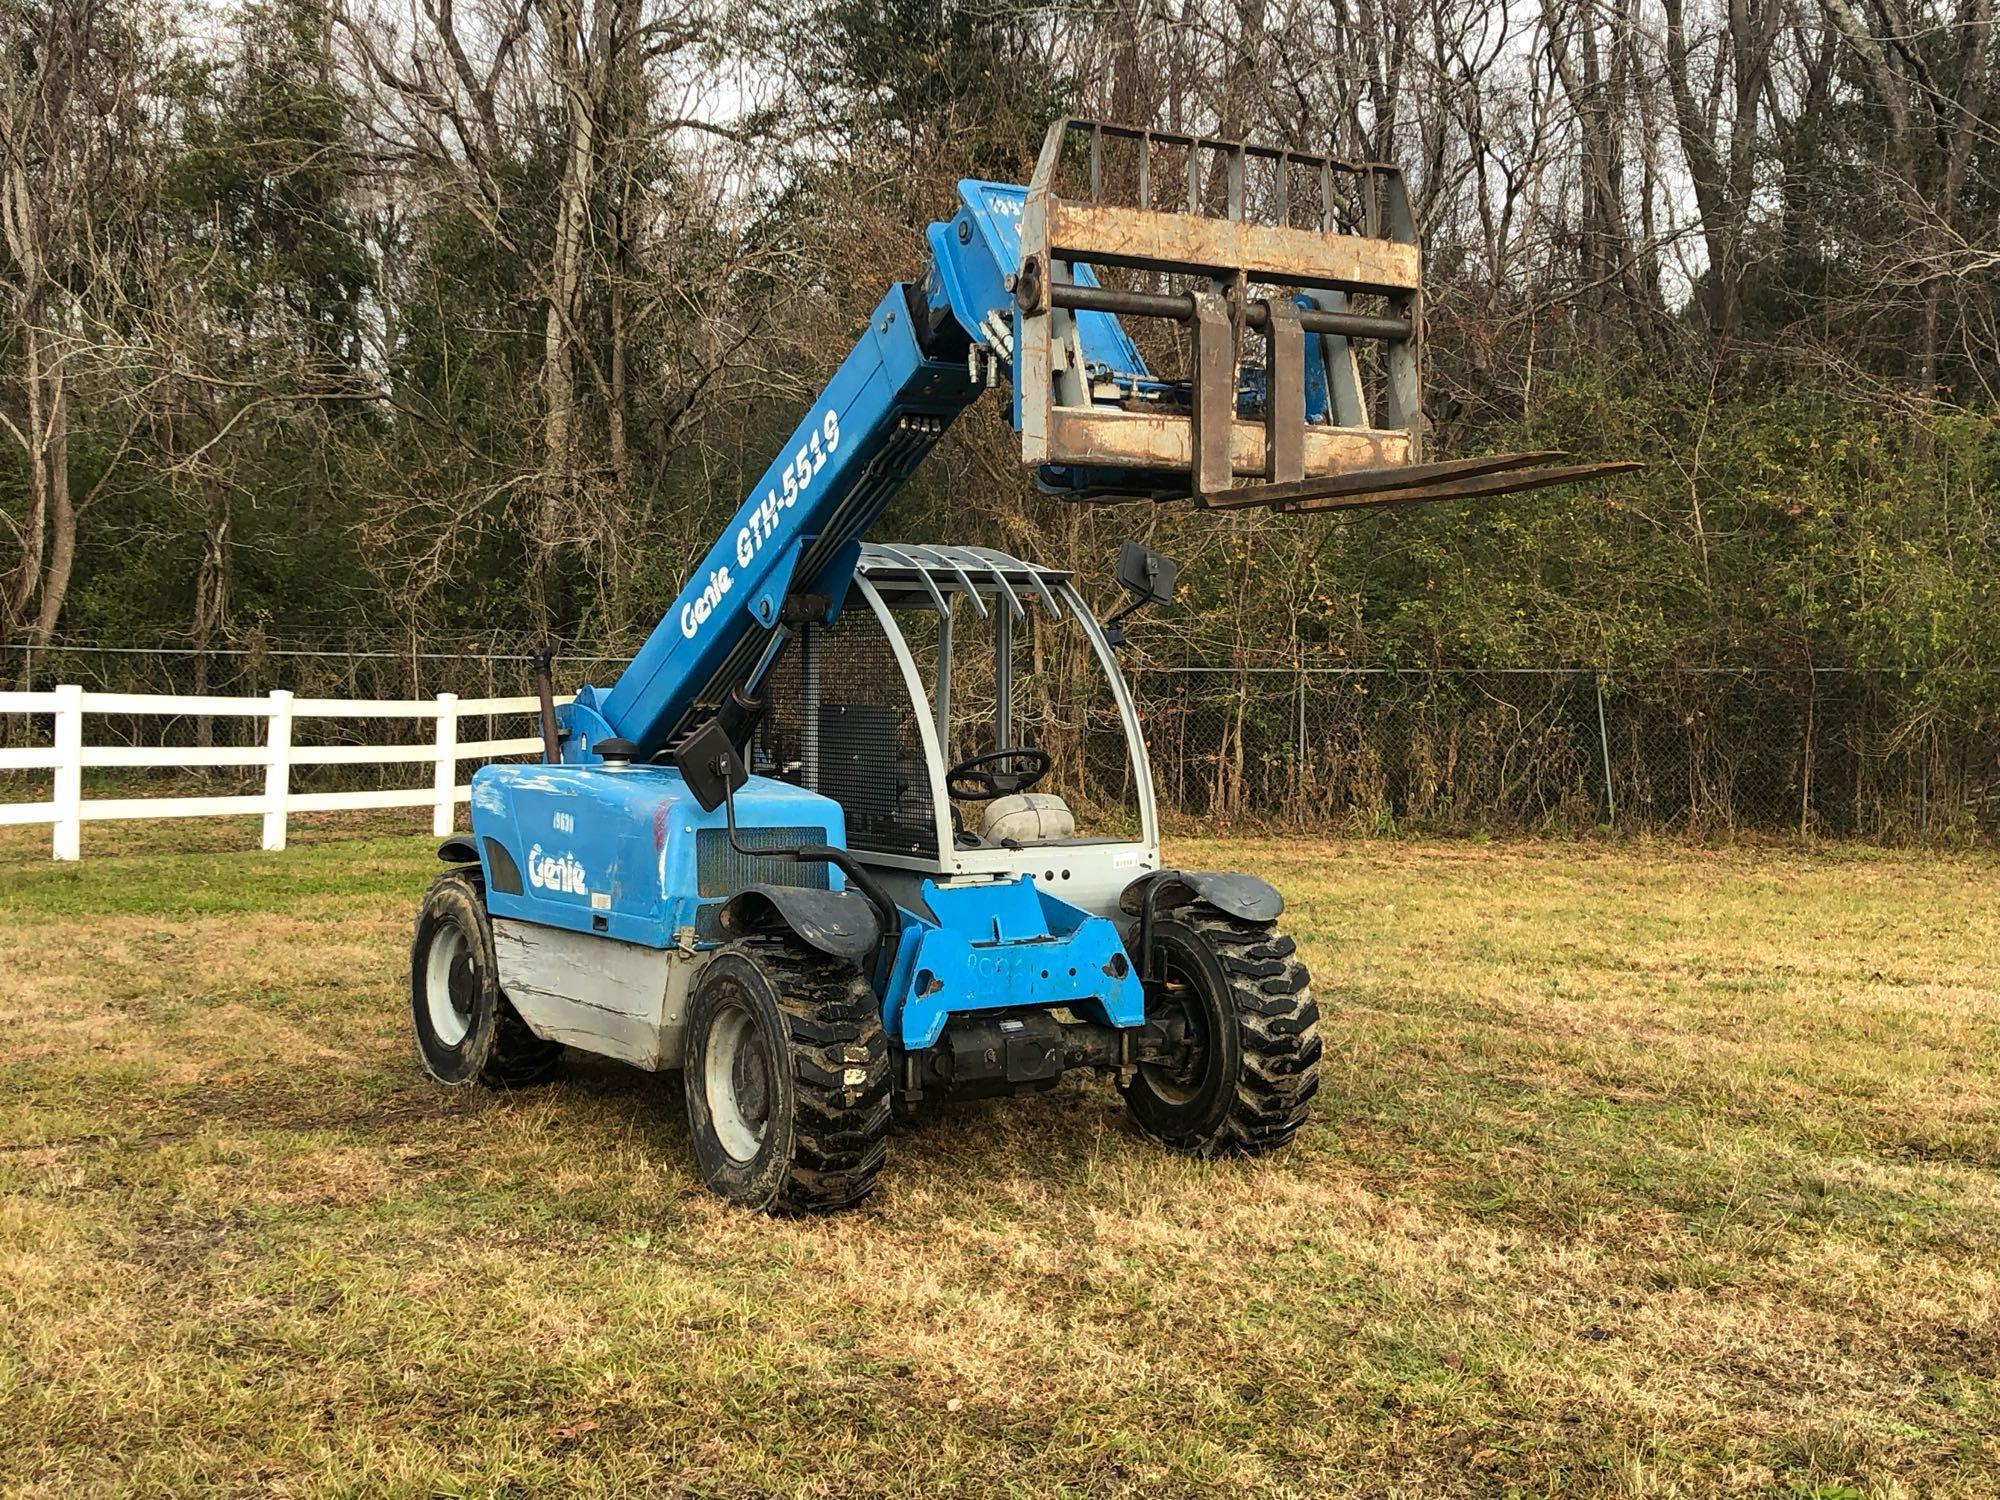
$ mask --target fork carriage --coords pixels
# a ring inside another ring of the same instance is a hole
[[[1018,412],[1023,464],[1074,476],[1067,488],[1079,498],[1193,499],[1201,507],[1307,511],[1499,494],[1622,472],[1629,464],[1535,468],[1563,455],[1545,451],[1425,463],[1421,393],[1423,326],[1421,253],[1403,176],[1396,166],[1073,118],[1051,126],[1019,212]],[[1185,380],[1160,379],[1149,369],[1127,329],[1135,321],[1164,321],[1185,330]],[[1261,340],[1263,357],[1246,365],[1246,343]]]

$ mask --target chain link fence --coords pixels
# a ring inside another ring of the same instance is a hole
[[[1977,695],[1922,674],[1769,668],[1596,671],[1535,668],[1415,671],[1304,666],[1292,668],[1181,667],[1135,674],[1162,804],[1195,821],[1278,820],[1307,829],[1566,830],[1598,826],[1705,836],[1748,830],[1887,841],[1978,838],[1991,831],[2000,794],[2000,759]]]
[[[1986,839],[2000,824],[2000,762],[1991,728],[2000,672],[1776,668],[1610,669],[1541,668],[1408,670],[1315,664],[1169,665],[1135,659],[1127,674],[1140,709],[1162,812],[1172,824],[1215,828],[1282,825],[1311,831],[1571,831],[1603,827],[1704,837],[1750,832],[1886,841]],[[532,692],[534,654],[502,636],[391,645],[280,645],[254,639],[221,650],[70,644],[4,657],[8,685],[238,695],[287,688],[305,697],[412,698],[448,691],[475,698]],[[126,730],[135,743],[221,744],[244,732],[242,720],[134,719]],[[1043,747],[1086,766],[1118,765],[1114,724],[1048,724],[1039,733],[1077,735],[1078,745]],[[623,653],[570,651],[558,662],[558,686],[611,681],[628,658]],[[18,722],[4,732],[18,743],[36,730]],[[346,773],[360,780],[398,775],[391,769]]]

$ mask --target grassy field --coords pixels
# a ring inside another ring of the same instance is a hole
[[[964,1107],[897,1136],[881,1191],[855,1216],[799,1224],[749,1219],[705,1197],[690,1168],[677,1083],[579,1061],[556,1086],[508,1097],[439,1091],[418,1074],[404,1013],[407,929],[433,865],[429,839],[320,833],[284,855],[213,852],[245,834],[218,827],[92,839],[80,867],[53,867],[39,837],[0,844],[0,1482],[7,1493],[930,1495],[946,1491],[1023,1494],[1991,1496],[2000,1490],[2000,932],[1992,858],[1627,846],[1182,841],[1181,862],[1257,870],[1284,886],[1326,1019],[1326,1090],[1296,1148],[1268,1162],[1201,1165],[1163,1155],[1132,1134],[1108,1085],[1074,1082],[1046,1100]]]

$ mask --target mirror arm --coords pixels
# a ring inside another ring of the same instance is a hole
[[[1103,622],[1105,628],[1109,629],[1153,602],[1144,596],[1135,598],[1116,611]]]
[[[1103,621],[1101,628],[1108,643],[1115,648],[1127,643],[1122,621],[1149,604],[1165,604],[1173,599],[1179,571],[1178,563],[1129,538],[1121,543],[1114,575],[1118,585],[1134,596],[1130,602]]]
[[[1153,602],[1142,595],[1133,599],[1102,621],[1100,627],[1108,643],[1115,648],[1124,646],[1128,640],[1122,627],[1121,622]]]

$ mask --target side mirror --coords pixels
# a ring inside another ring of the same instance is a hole
[[[710,718],[684,740],[674,753],[674,764],[681,773],[690,791],[704,811],[711,812],[726,802],[748,779],[748,772],[728,734],[718,719]]]
[[[1105,637],[1113,647],[1124,646],[1127,638],[1120,622],[1142,608],[1172,602],[1179,570],[1177,562],[1130,539],[1121,543],[1114,575],[1119,586],[1132,595],[1132,600],[1103,623]]]
[[[1115,571],[1115,580],[1121,588],[1135,596],[1134,604],[1120,615],[1142,606],[1168,604],[1173,599],[1179,568],[1177,562],[1130,539],[1121,543]]]

